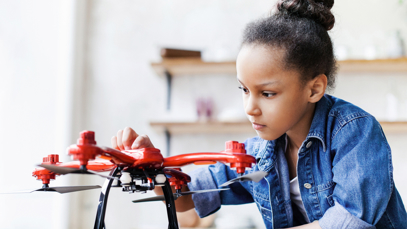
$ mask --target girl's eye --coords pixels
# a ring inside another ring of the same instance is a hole
[[[277,93],[267,92],[263,92],[262,94],[263,96],[268,98],[273,96]]]
[[[244,93],[248,93],[249,92],[248,89],[245,88],[241,86],[237,87],[242,90]]]

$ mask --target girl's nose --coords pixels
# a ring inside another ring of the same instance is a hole
[[[245,111],[247,115],[252,116],[257,116],[261,114],[261,110],[258,105],[256,99],[251,96],[245,101]]]

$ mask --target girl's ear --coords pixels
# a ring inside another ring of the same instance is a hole
[[[319,101],[323,96],[325,93],[325,92],[327,85],[327,78],[325,74],[320,74],[309,82],[310,94],[310,96],[308,100],[311,103],[315,103]]]

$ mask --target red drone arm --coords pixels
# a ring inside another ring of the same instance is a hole
[[[164,161],[163,167],[179,167],[194,163],[197,164],[212,164],[218,162],[226,163],[230,163],[230,167],[236,168],[238,173],[244,173],[246,167],[251,168],[252,164],[257,162],[254,157],[250,155],[247,155],[243,143],[239,143],[235,141],[227,141],[226,144],[226,150],[220,153],[211,153],[207,152],[197,153],[184,154],[165,158]]]
[[[93,131],[82,131],[76,145],[71,145],[68,149],[68,154],[73,156],[74,161],[79,159],[80,165],[87,165],[90,160],[94,160],[96,157],[100,155],[104,158],[110,160],[115,164],[119,166],[135,167],[140,168],[161,168],[164,160],[161,154],[159,149],[153,148],[145,148],[136,150],[132,150],[120,151],[112,148],[106,147],[100,147],[96,145],[95,136]]]

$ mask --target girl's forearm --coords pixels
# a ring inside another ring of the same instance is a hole
[[[175,203],[176,211],[179,212],[184,212],[193,208],[194,208],[194,204],[192,200],[192,195],[186,195],[178,198],[174,203]],[[154,190],[154,191],[156,194],[157,195],[163,195],[163,192],[161,187],[157,186]],[[186,186],[184,186],[181,191],[184,192],[189,191],[188,187]],[[173,193],[175,193],[175,190],[173,186],[172,188]]]
[[[295,227],[291,227],[294,229],[323,229],[320,226],[318,221],[316,221],[312,222],[312,223],[299,226]]]

